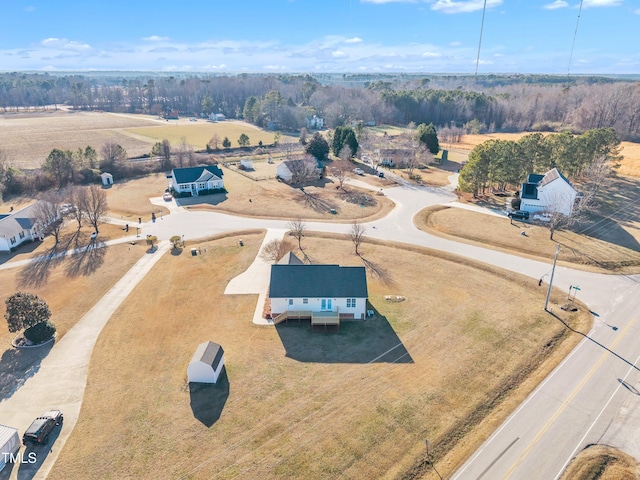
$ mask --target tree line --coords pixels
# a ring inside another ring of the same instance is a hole
[[[469,154],[468,161],[460,171],[459,182],[459,189],[471,193],[475,196],[485,193],[488,188],[504,190],[509,186],[517,186],[526,180],[529,173],[543,173],[555,167],[569,179],[594,181],[605,179],[617,166],[617,162],[620,158],[620,141],[615,131],[610,127],[585,131],[581,136],[566,132],[546,135],[534,133],[523,136],[518,141],[504,140],[489,140],[475,147]],[[598,185],[593,185],[597,192]]]
[[[78,109],[157,114],[176,110],[183,115],[208,115],[215,112],[233,119],[243,119],[261,127],[285,131],[298,131],[305,126],[305,118],[314,114],[324,118],[326,127],[333,128],[359,122],[398,125],[433,123],[437,129],[472,128],[477,131],[507,130],[512,131],[570,131],[577,133],[599,128],[613,128],[621,139],[640,139],[640,82],[600,77],[573,77],[569,83],[565,77],[541,76],[483,76],[476,78],[453,76],[388,76],[364,76],[356,81],[345,77],[344,82],[322,83],[327,79],[322,75],[192,75],[118,76],[3,73],[0,77],[0,111],[16,111],[20,108],[54,108],[63,104]]]

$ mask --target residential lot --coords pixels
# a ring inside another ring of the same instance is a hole
[[[125,244],[95,249],[88,249],[77,255],[54,258],[0,271],[0,291],[4,292],[3,300],[0,304],[0,315],[4,320],[5,306],[4,299],[15,292],[22,291],[36,294],[48,303],[52,313],[51,320],[57,327],[57,339],[60,340],[76,323],[120,278],[145,252],[147,246]],[[14,335],[9,333],[5,324],[0,331],[0,398],[7,396],[37,370],[39,363],[54,345],[52,344],[37,349],[15,350],[10,343]],[[51,251],[47,245],[41,245],[35,252],[41,255]],[[12,262],[25,258],[19,254],[24,251],[19,249]],[[26,250],[26,256],[34,256],[34,251]],[[83,237],[88,241],[88,233]]]
[[[554,233],[554,240],[550,240],[549,228],[543,224],[515,220],[511,222],[508,218],[492,216],[459,208],[440,206],[424,210],[416,218],[416,225],[422,230],[472,244],[482,245],[523,255],[533,257],[552,259],[559,243],[561,248],[558,258],[574,267],[591,269],[597,271],[624,273],[637,273],[640,269],[640,250],[635,236],[630,231],[637,235],[637,231],[624,226],[610,225],[606,240],[587,235],[562,230]]]
[[[342,190],[337,188],[338,183],[329,178],[315,181],[301,189],[273,179],[256,181],[232,168],[223,168],[226,194],[211,195],[194,198],[178,199],[178,203],[188,208],[197,209],[208,209],[242,215],[261,217],[290,219],[300,217],[307,220],[318,219],[334,221],[352,222],[354,219],[369,220],[382,217],[392,210],[394,205],[392,201],[377,192],[348,185]]]
[[[580,338],[568,335],[563,325],[542,312],[544,296],[529,280],[420,249],[401,250],[390,245],[365,244],[361,248],[369,273],[369,297],[376,316],[364,322],[344,323],[339,333],[310,332],[308,324],[294,322],[277,326],[255,326],[251,320],[257,296],[222,295],[228,281],[246,269],[257,252],[263,234],[243,232],[241,248],[238,235],[200,243],[201,255],[165,255],[104,328],[93,354],[81,417],[48,478],[137,478],[153,472],[155,478],[236,478],[375,478],[419,473],[425,438],[432,440],[434,457],[444,459],[448,473],[536,383]],[[185,370],[197,345],[208,339],[220,344],[225,350],[227,379],[221,386],[189,391]],[[302,244],[313,261],[362,265],[350,241],[306,235]],[[589,318],[580,313],[567,315],[567,321],[582,332],[588,330]],[[385,295],[404,295],[405,302],[386,302]],[[511,390],[541,364],[521,389]],[[464,285],[448,281],[453,278],[466,278]],[[503,303],[500,299],[516,297],[520,301]],[[480,423],[470,437],[464,434]]]

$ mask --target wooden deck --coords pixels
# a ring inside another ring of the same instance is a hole
[[[273,318],[273,324],[276,325],[291,319],[296,320],[311,320],[311,327],[318,326],[340,326],[340,315],[339,311],[327,311],[315,312],[308,310],[289,310],[279,314]]]

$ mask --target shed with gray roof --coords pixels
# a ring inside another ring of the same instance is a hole
[[[187,368],[188,381],[191,383],[217,383],[224,367],[224,352],[222,347],[218,344],[212,341],[208,341],[200,344],[197,348]]]

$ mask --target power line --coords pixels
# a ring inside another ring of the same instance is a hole
[[[484,0],[484,3],[482,17],[480,35],[479,41],[478,48],[476,63],[475,74],[474,76],[477,76],[478,70],[479,61],[481,46],[483,32],[483,28],[485,16],[486,6],[486,0]]]
[[[570,75],[570,70],[575,43],[575,42],[577,35],[578,28],[583,2],[583,0],[581,0],[580,3],[578,15],[575,29],[571,48],[568,68],[567,73],[567,81],[569,81]]]

